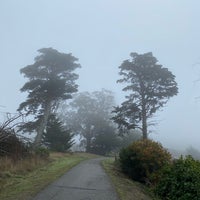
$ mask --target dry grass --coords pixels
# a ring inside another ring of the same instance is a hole
[[[0,158],[0,197],[2,193],[2,192],[6,190],[6,188],[11,187],[15,184],[16,181],[18,181],[27,174],[32,172],[38,168],[42,167],[46,165],[50,162],[50,159],[43,159],[37,156],[31,156],[31,157],[24,159],[22,159],[15,161],[10,158],[6,157]]]
[[[152,200],[157,198],[153,197],[152,196],[152,195],[144,186],[137,182],[135,182],[131,180],[123,174],[122,173],[114,164],[114,159],[110,158],[111,159],[104,160],[103,163],[102,163],[105,170],[111,179],[113,184],[114,185],[119,196],[121,200]]]
[[[7,157],[3,158],[0,159],[0,178],[4,173],[9,172],[12,174],[19,174],[23,173],[23,174],[27,172],[33,171],[34,169],[38,167],[43,166],[49,162],[51,160],[47,159],[41,159],[41,158],[37,156],[33,156],[25,159],[22,159],[17,161],[13,161],[13,160]]]
[[[35,158],[23,160],[19,160],[18,162],[14,162],[7,158],[2,159],[0,163],[0,173],[1,171],[0,180],[0,200],[26,200],[35,195],[39,191],[47,185],[56,179],[77,164],[82,161],[86,159],[95,157],[94,155],[86,154],[82,153],[82,154],[51,153],[49,160],[44,160],[39,158]]]

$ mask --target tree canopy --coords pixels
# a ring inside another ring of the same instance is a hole
[[[143,134],[143,138],[147,138],[147,120],[152,117],[155,112],[166,104],[170,97],[177,95],[178,91],[177,84],[175,80],[175,76],[166,68],[159,64],[157,60],[151,52],[143,54],[133,53],[130,54],[132,60],[125,60],[119,67],[120,71],[119,74],[123,77],[116,82],[121,83],[125,83],[126,85],[123,89],[123,91],[128,92],[126,99],[121,105],[122,106],[115,107],[113,120],[119,125],[119,129],[124,127],[128,129],[133,129],[137,128],[141,129]]]
[[[69,105],[61,107],[60,117],[66,124],[69,128],[73,130],[74,133],[81,136],[82,140],[87,152],[91,152],[92,144],[97,135],[105,132],[104,128],[106,127],[112,129],[111,126],[112,121],[110,120],[111,116],[111,111],[114,105],[114,97],[112,92],[104,89],[102,90],[89,93],[90,92],[83,92],[75,95],[72,101]]]
[[[97,154],[102,155],[106,155],[111,152],[114,151],[118,150],[118,148],[120,145],[121,138],[119,137],[118,136],[116,132],[116,128],[110,124],[109,125],[107,121],[99,127],[99,130],[96,130],[96,132],[95,136],[92,141],[91,146],[91,152]]]
[[[61,53],[56,50],[52,48],[43,48],[37,51],[41,54],[35,57],[35,61],[34,64],[29,65],[21,69],[20,71],[28,80],[21,89],[21,92],[29,92],[26,101],[22,102],[19,107],[17,111],[23,112],[27,115],[34,115],[34,121],[31,121],[21,126],[21,130],[25,132],[31,132],[35,131],[37,134],[35,140],[35,146],[39,146],[41,142],[43,132],[45,130],[48,118],[52,111],[55,106],[62,100],[70,99],[72,93],[77,92],[78,85],[74,82],[78,79],[78,75],[73,71],[81,65],[76,62],[79,60],[70,54]]]

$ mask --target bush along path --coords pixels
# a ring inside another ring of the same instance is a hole
[[[186,158],[181,157],[173,162],[171,165],[165,166],[159,175],[159,180],[157,184],[155,185],[154,192],[163,199],[176,200],[178,199],[183,200],[199,200],[200,198],[200,161],[194,159],[190,156],[184,157]]]
[[[151,140],[140,140],[133,143],[120,151],[118,160],[121,171],[134,181],[137,181],[144,185],[147,185],[152,192],[161,199],[174,200],[189,200],[191,199],[196,200],[200,200],[200,160],[195,160],[192,156],[181,157],[178,159],[173,159],[169,152],[159,143]]]

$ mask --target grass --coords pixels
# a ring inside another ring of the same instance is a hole
[[[33,156],[31,157],[26,159],[22,159],[17,161],[15,161],[9,158],[5,157],[0,159],[0,177],[4,176],[4,173],[8,172],[12,174],[16,174],[29,172],[40,166],[42,166],[49,162],[49,159],[41,159],[41,158],[37,156]]]
[[[83,153],[75,154],[69,154],[53,153],[50,157],[50,161],[46,161],[42,162],[38,161],[38,165],[33,166],[33,168],[25,167],[23,168],[23,162],[16,165],[22,166],[21,169],[16,166],[10,164],[11,167],[10,170],[4,171],[0,177],[0,200],[27,200],[33,196],[43,188],[50,183],[62,175],[67,171],[82,161],[86,159],[94,157],[93,155]],[[33,160],[28,162],[34,162]],[[0,163],[0,166],[2,166],[2,163]],[[9,163],[7,160],[7,164]],[[25,166],[27,165],[24,163]],[[26,162],[28,161],[23,161]]]
[[[152,195],[145,186],[137,182],[135,182],[130,179],[123,174],[114,164],[114,158],[110,158],[103,161],[102,164],[106,172],[109,176],[114,186],[115,187],[119,197],[120,197],[120,200],[156,200],[156,198],[152,196]]]

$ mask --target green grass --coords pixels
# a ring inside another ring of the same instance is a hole
[[[130,179],[123,174],[114,164],[114,158],[110,158],[103,161],[102,164],[106,172],[109,176],[117,192],[120,199],[121,200],[154,200],[157,198],[152,197],[152,195],[145,186],[137,182],[135,182]]]
[[[61,154],[63,155],[57,154],[55,154],[50,158],[54,160],[50,162],[45,165],[45,166],[37,168],[34,170],[30,172],[13,174],[8,172],[7,171],[8,175],[2,178],[2,176],[0,181],[3,181],[2,185],[0,192],[0,199],[3,200],[26,200],[33,196],[43,188],[50,183],[62,175],[70,169],[82,161],[87,159],[90,158],[94,157],[94,156],[87,154],[83,154],[79,153],[81,154]]]

